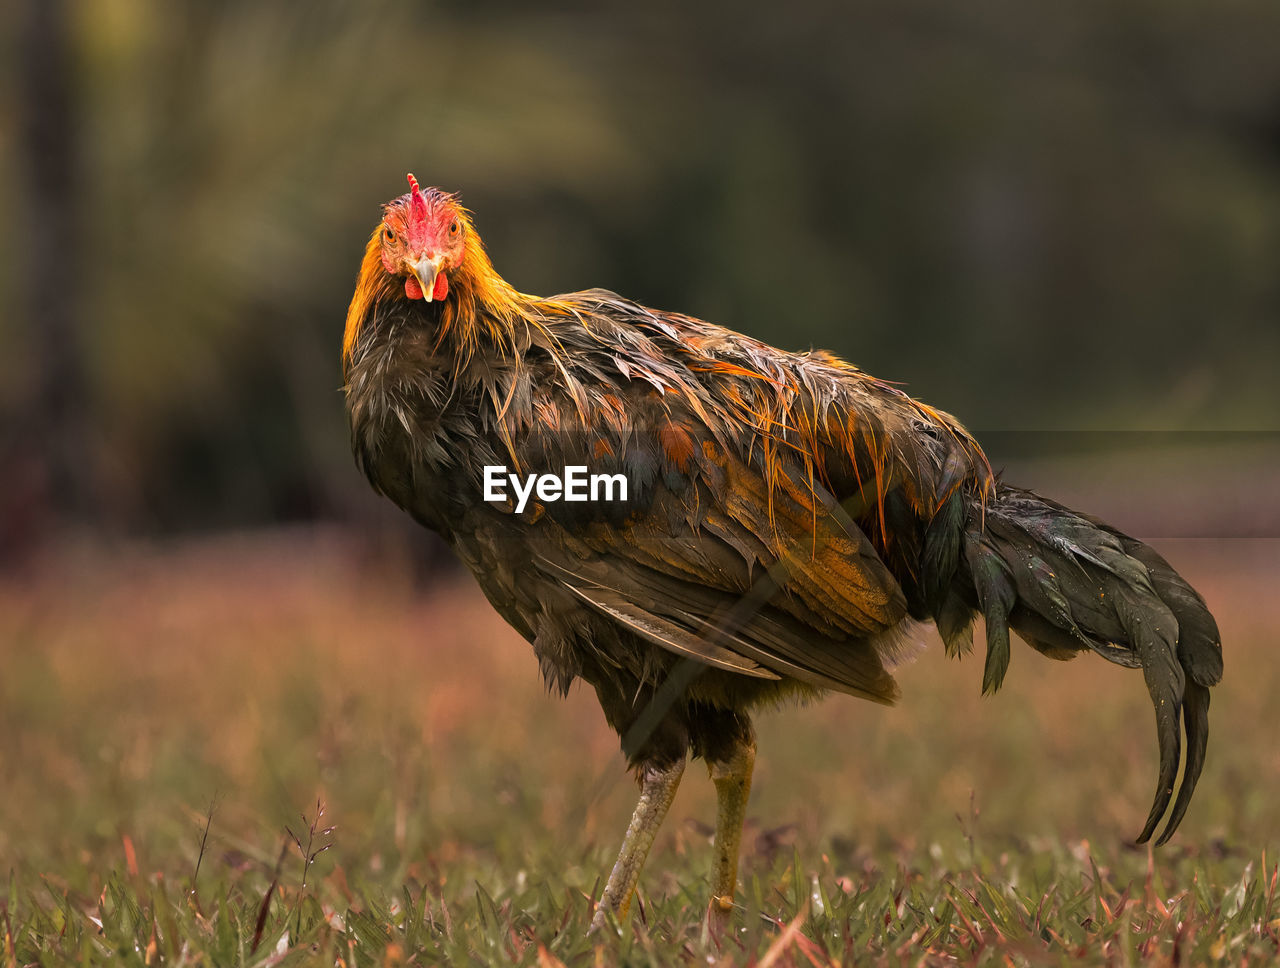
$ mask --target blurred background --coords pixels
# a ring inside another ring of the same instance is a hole
[[[1035,432],[987,439],[997,459],[1029,447],[1057,454],[1102,446],[1103,437],[1039,438],[1046,431],[1147,431],[1145,447],[1196,430],[1255,453],[1280,426],[1280,9],[1265,0],[1220,6],[1129,0],[1041,8],[1000,0],[960,10],[944,0],[805,3],[786,15],[726,17],[717,5],[586,3],[539,8],[505,2],[163,2],[159,0],[25,0],[4,7],[0,164],[0,488],[6,555],[66,524],[145,536],[367,516],[374,500],[352,468],[346,443],[337,347],[358,261],[383,201],[403,192],[405,171],[464,195],[499,269],[520,290],[545,294],[601,285],[657,306],[691,312],[791,349],[828,348],[957,416],[978,433]]]
[[[95,836],[118,843],[116,822],[177,799],[200,812],[214,787],[291,818],[319,785],[395,817],[401,837],[409,787],[472,823],[476,796],[532,797],[552,776],[621,775],[621,761],[588,696],[552,716],[531,655],[414,525],[370,492],[349,458],[339,363],[340,332],[364,243],[407,173],[462,194],[499,270],[520,290],[544,294],[595,286],[714,320],[789,349],[828,348],[965,421],[1010,476],[1152,540],[1210,595],[1228,646],[1222,737],[1251,730],[1274,693],[1238,674],[1246,647],[1272,655],[1280,527],[1280,5],[1264,0],[1212,5],[1168,0],[803,2],[758,13],[664,0],[534,6],[518,2],[24,0],[0,6],[0,649],[5,664],[3,777],[51,805],[56,791],[96,805]],[[899,719],[844,701],[798,718],[792,748],[814,749],[837,723],[856,725],[874,759],[862,780],[885,792],[871,823],[939,797],[1014,783],[1010,814],[1052,830],[1136,830],[1155,770],[1142,682],[1086,657],[1069,679],[1095,700],[1094,737],[1070,704],[1045,706],[1062,668],[1019,651],[1007,690],[1032,688],[1022,705],[977,707],[980,662],[961,674],[935,654],[919,662],[917,699]],[[1211,762],[1201,790],[1234,791],[1188,819],[1189,837],[1277,829],[1275,749]],[[1064,737],[1053,756],[1106,747],[1123,731],[1128,752],[1067,805],[1032,762],[1027,723]],[[13,797],[0,825],[0,847],[54,836]],[[921,731],[942,745],[911,786],[894,787],[894,756],[922,755]],[[520,757],[572,746],[591,729],[591,760],[542,769]],[[778,757],[774,744],[777,811],[815,763]],[[389,776],[358,783],[370,747],[384,752]],[[995,746],[1012,717],[1028,749]],[[361,731],[393,699],[383,740]],[[269,769],[247,775],[266,736],[274,745]],[[449,728],[479,715],[454,753]],[[951,714],[985,724],[986,733],[959,731]],[[395,772],[425,749],[428,767]]]

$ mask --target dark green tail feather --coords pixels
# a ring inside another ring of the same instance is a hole
[[[1003,558],[986,548],[972,546],[967,557],[970,571],[986,627],[987,647],[982,691],[984,695],[993,694],[1001,687],[1010,659],[1009,616],[1017,597],[1010,571]]]
[[[1167,842],[1179,825],[1187,809],[1203,768],[1208,740],[1208,712],[1210,701],[1209,688],[1192,679],[1187,679],[1183,702],[1183,712],[1187,742],[1186,758],[1183,781],[1164,831],[1155,843],[1160,846]]]
[[[1137,843],[1146,843],[1173,800],[1158,846],[1168,840],[1183,819],[1204,764],[1208,733],[1209,688],[1221,678],[1222,660],[1217,625],[1201,597],[1150,547],[1102,523],[1032,493],[1001,485],[984,507],[970,506],[956,583],[938,598],[934,618],[951,653],[962,650],[970,641],[973,609],[982,613],[987,629],[987,651],[983,694],[998,690],[1009,664],[1009,628],[1039,651],[1063,659],[1087,648],[1120,665],[1142,668],[1156,716],[1160,756],[1158,785],[1149,816]],[[1175,800],[1175,781],[1183,758],[1182,731],[1186,731],[1184,775]]]

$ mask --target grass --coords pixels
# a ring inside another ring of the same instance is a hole
[[[757,717],[760,745],[734,933],[714,940],[703,933],[714,797],[701,767],[690,770],[644,873],[633,919],[597,949],[584,933],[634,801],[634,788],[591,694],[576,690],[564,703],[543,694],[532,654],[463,577],[422,591],[336,534],[212,539],[175,547],[70,551],[0,585],[0,968],[25,965],[765,964],[1232,964],[1275,960],[1280,932],[1276,863],[1280,856],[1280,749],[1274,740],[1280,541],[1174,541],[1159,546],[1209,598],[1224,632],[1228,678],[1215,692],[1210,756],[1196,801],[1175,841],[1154,854],[1128,845],[1145,815],[1155,777],[1154,724],[1140,676],[1088,656],[1062,665],[1017,648],[1003,693],[980,701],[981,661],[948,662],[935,647],[898,673],[906,698],[893,711],[843,698]]]

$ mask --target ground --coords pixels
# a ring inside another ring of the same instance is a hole
[[[1156,544],[1206,596],[1222,625],[1227,675],[1213,697],[1211,750],[1199,793],[1177,837],[1155,853],[1131,846],[1152,796],[1157,758],[1153,718],[1140,675],[1089,656],[1059,664],[1017,647],[1002,693],[980,700],[981,656],[950,662],[936,642],[898,674],[905,698],[891,710],[843,697],[763,714],[734,935],[715,939],[702,934],[714,799],[702,766],[691,768],[641,880],[641,898],[630,926],[595,949],[584,931],[634,802],[635,789],[589,690],[560,701],[544,693],[530,648],[493,613],[468,577],[456,575],[413,586],[397,566],[341,532],[310,530],[142,546],[67,548],[0,582],[0,968],[31,964],[340,965],[423,964],[995,964],[1268,962],[1277,956],[1276,858],[1280,850],[1280,744],[1275,743],[1280,540],[1183,540]]]

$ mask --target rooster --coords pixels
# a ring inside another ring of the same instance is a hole
[[[1205,758],[1210,690],[1223,671],[1218,628],[1200,595],[1153,549],[1100,521],[997,479],[975,439],[955,420],[826,352],[789,353],[693,317],[657,311],[599,288],[545,299],[519,293],[499,276],[459,199],[408,177],[410,191],[388,203],[366,249],[346,321],[342,356],[353,456],[372,487],[450,543],[502,617],[531,643],[547,687],[564,694],[577,679],[591,685],[636,777],[640,799],[594,916],[592,930],[625,915],[647,855],[691,755],[705,760],[718,795],[709,919],[723,927],[733,907],[740,840],[755,754],[751,708],[838,691],[889,705],[899,696],[891,669],[914,623],[933,622],[951,656],[971,650],[973,619],[982,614],[987,637],[983,692],[998,690],[1009,665],[1010,630],[1044,655],[1064,660],[1086,650],[1143,673],[1155,710],[1160,759],[1155,800],[1137,842],[1146,842],[1168,812],[1158,844],[1170,838],[1186,812]],[[570,484],[543,487],[543,477],[566,469],[591,470],[619,484],[612,500],[570,500]]]

